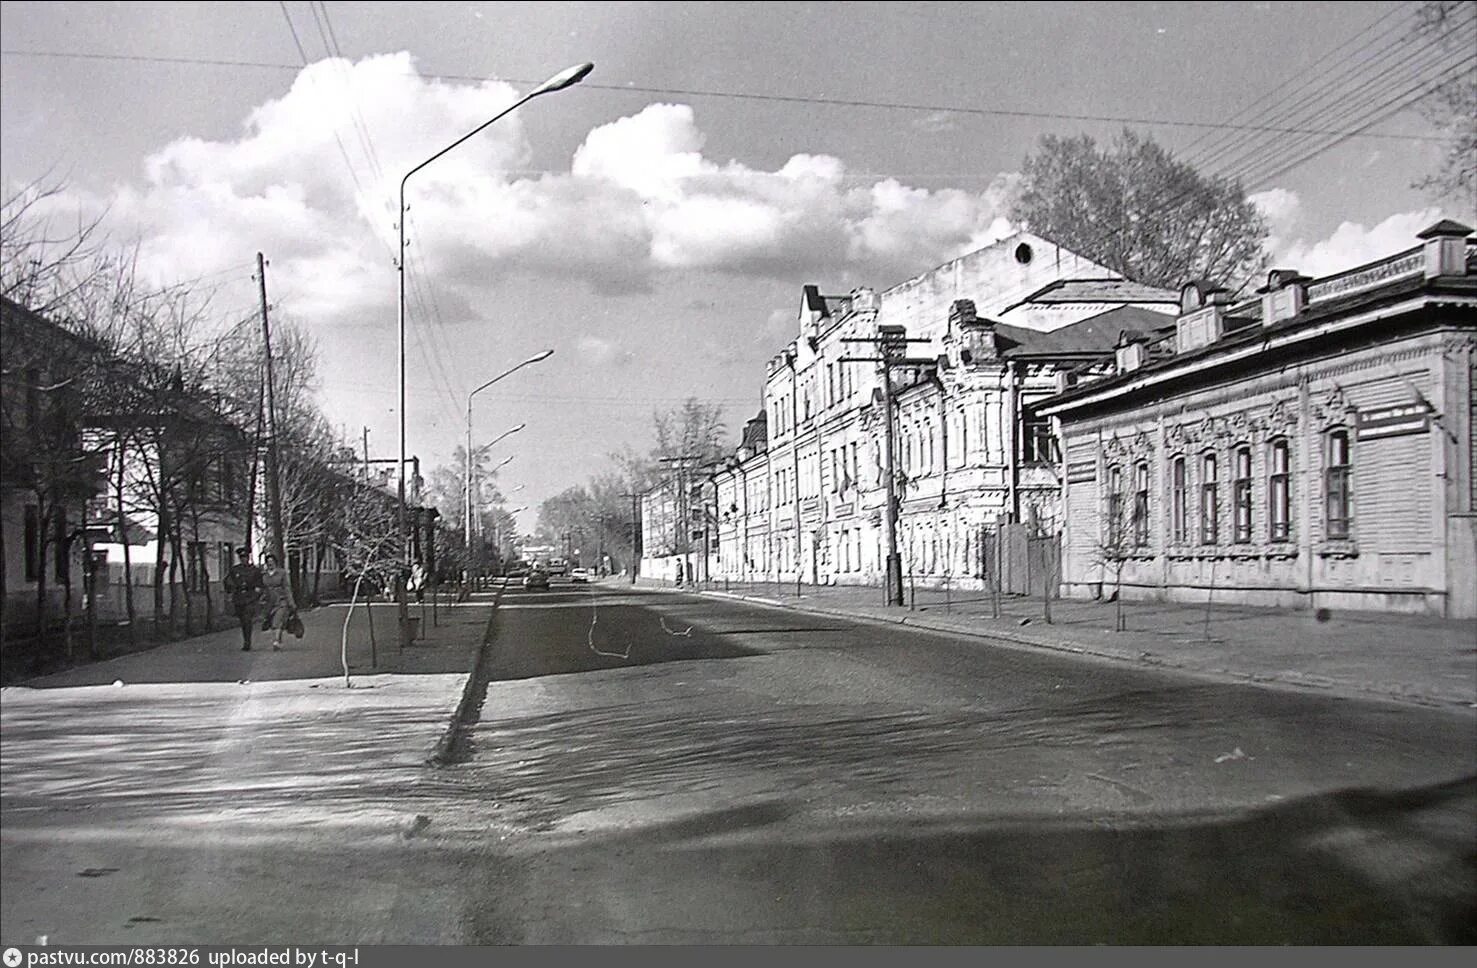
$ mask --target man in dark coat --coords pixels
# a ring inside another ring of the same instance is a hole
[[[249,551],[244,547],[237,551],[237,561],[224,578],[223,585],[241,627],[243,639],[242,651],[250,651],[253,631],[262,603],[264,591],[262,570],[250,562]]]

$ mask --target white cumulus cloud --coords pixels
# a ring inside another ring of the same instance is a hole
[[[1415,235],[1443,217],[1441,211],[1434,207],[1393,214],[1372,225],[1346,221],[1323,238],[1306,238],[1300,229],[1301,203],[1296,193],[1283,189],[1274,189],[1254,195],[1250,198],[1266,218],[1270,232],[1266,247],[1275,267],[1295,269],[1312,277],[1326,276],[1406,250],[1419,243]]]
[[[689,105],[657,103],[589,130],[563,170],[528,172],[532,149],[515,112],[411,177],[407,190],[411,270],[424,263],[442,285],[472,291],[511,271],[582,280],[608,291],[651,288],[663,272],[700,270],[775,278],[861,279],[883,287],[1004,233],[1005,193],[999,184],[982,191],[915,188],[894,180],[850,176],[843,159],[820,153],[795,154],[773,170],[705,155],[705,137]],[[504,82],[448,83],[421,77],[410,54],[400,53],[324,61],[305,67],[284,93],[248,112],[236,136],[215,140],[185,137],[163,146],[146,160],[139,181],[98,200],[144,241],[147,264],[161,277],[185,278],[206,274],[265,250],[276,261],[274,283],[307,311],[350,317],[384,301],[386,265],[394,259],[399,176],[446,144],[447,132],[470,131],[518,97]],[[449,304],[469,307],[475,300],[450,298]]]

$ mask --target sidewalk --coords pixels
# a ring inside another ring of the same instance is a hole
[[[344,671],[341,659],[342,631],[349,606],[336,604],[301,612],[306,634],[300,639],[285,634],[281,651],[272,651],[273,633],[254,630],[252,652],[242,651],[240,629],[214,632],[25,681],[6,690],[123,684],[211,682],[253,682],[336,678],[342,683]],[[388,675],[467,675],[480,648],[496,599],[489,593],[462,605],[448,605],[445,595],[433,618],[431,603],[411,606],[411,617],[425,616],[418,640],[401,650],[396,633],[396,605],[382,601],[356,607],[347,639],[349,672],[353,678]],[[370,636],[371,608],[375,635]]]
[[[1195,674],[1433,705],[1477,706],[1477,622],[1361,612],[1336,612],[1321,623],[1313,612],[1226,605],[1191,605],[1157,602],[1123,602],[1126,631],[1114,632],[1115,603],[1053,599],[1051,625],[1045,622],[1041,600],[1001,596],[995,619],[989,592],[917,589],[912,608],[885,607],[880,587],[803,586],[797,598],[795,584],[712,584],[689,586],[688,591],[765,603],[805,611],[971,635],[1023,645],[1177,669]],[[641,587],[672,589],[671,582],[639,579]]]

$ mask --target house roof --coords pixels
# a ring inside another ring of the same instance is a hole
[[[1050,332],[1041,332],[998,323],[994,330],[1006,341],[1001,353],[1006,356],[1069,355],[1105,355],[1113,352],[1123,331],[1148,334],[1174,329],[1175,317],[1126,304]]]
[[[1020,300],[1006,307],[1005,312],[1026,304],[1052,305],[1106,302],[1139,303],[1145,302],[1179,304],[1178,293],[1126,279],[1108,278],[1085,278],[1081,279],[1062,279],[1051,282]]]
[[[1254,344],[1310,329],[1339,317],[1386,306],[1395,306],[1422,295],[1447,295],[1468,299],[1477,298],[1477,276],[1450,276],[1431,279],[1405,276],[1371,288],[1330,298],[1310,305],[1297,315],[1269,326],[1244,325],[1213,342],[1186,352],[1171,355],[1134,370],[1082,385],[1049,398],[1037,405],[1051,412],[1068,413],[1085,399],[1125,388],[1134,393],[1130,385],[1146,381],[1159,385],[1164,380],[1178,381],[1206,368],[1219,365],[1222,357],[1229,359],[1243,357],[1243,351]]]

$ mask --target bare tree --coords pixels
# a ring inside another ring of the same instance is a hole
[[[1468,68],[1443,80],[1423,97],[1419,106],[1422,113],[1448,140],[1439,168],[1415,183],[1414,187],[1429,191],[1437,198],[1452,197],[1477,212],[1477,69]],[[1477,36],[1477,4],[1470,0],[1427,0],[1418,8],[1415,32],[1419,38],[1437,38],[1444,52],[1457,51],[1470,58]]]
[[[1010,214],[1037,232],[1136,281],[1175,289],[1191,278],[1203,278],[1234,288],[1260,271],[1266,261],[1262,246],[1268,233],[1265,221],[1237,182],[1205,176],[1176,158],[1150,138],[1125,129],[1111,147],[1101,148],[1089,135],[1072,138],[1046,136],[1024,166],[1025,185]]]
[[[1106,511],[1103,522],[1104,530],[1093,552],[1092,561],[1107,573],[1112,573],[1114,587],[1112,598],[1115,604],[1115,631],[1121,632],[1127,630],[1123,610],[1122,581],[1123,571],[1133,558],[1136,548],[1124,505],[1124,495],[1118,491],[1109,493]]]

